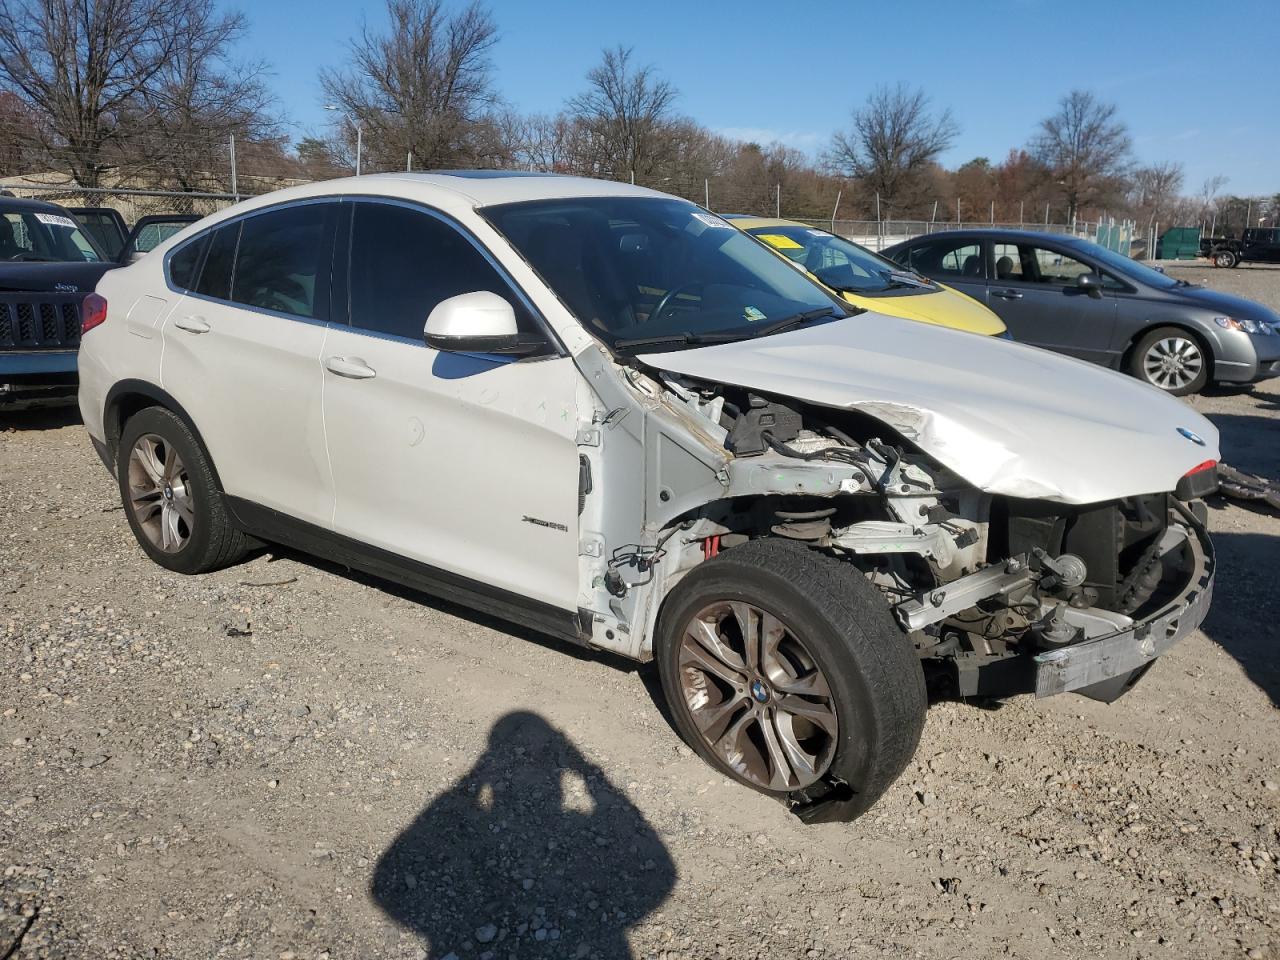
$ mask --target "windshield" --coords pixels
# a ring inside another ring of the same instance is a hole
[[[1076,246],[1096,260],[1103,266],[1123,276],[1159,289],[1168,289],[1179,285],[1180,281],[1125,256],[1088,241],[1077,241]]]
[[[805,269],[833,289],[864,294],[872,294],[903,287],[915,287],[918,292],[931,292],[937,288],[920,280],[913,283],[903,282],[909,278],[915,280],[915,275],[905,272],[904,268],[850,241],[825,231],[798,225],[750,227],[747,231]]]
[[[98,262],[103,259],[77,222],[67,214],[39,211],[10,212],[0,213],[0,261],[21,262]]]
[[[670,350],[673,345],[745,338],[766,333],[783,321],[807,322],[848,312],[813,282],[727,222],[683,200],[623,196],[619,198],[581,198],[526,202],[486,208],[481,212],[502,233],[589,331],[618,351]]]

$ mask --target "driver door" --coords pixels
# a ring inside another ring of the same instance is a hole
[[[511,302],[524,332],[547,332],[524,299],[475,241],[447,219],[425,208],[400,202],[363,199],[350,204],[349,245],[338,252],[337,302],[348,309],[347,323],[331,327],[323,352],[323,415],[336,498],[332,524],[334,532],[434,569],[432,575],[457,578],[533,599],[565,611],[576,611],[578,598],[578,531],[577,368],[549,339],[544,354],[521,359],[439,352],[424,344],[424,320],[441,300],[485,289]]]

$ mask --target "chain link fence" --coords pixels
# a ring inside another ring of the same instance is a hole
[[[921,235],[961,229],[1018,229],[1103,240],[1106,245],[1128,254],[1142,255],[1148,242],[1141,232],[1126,225],[1117,234],[1114,220],[1102,226],[1096,220],[1064,223],[1025,221],[947,221],[932,219],[852,219],[816,214],[814,209],[826,199],[808,195],[794,199],[777,184],[767,188],[752,188],[725,178],[657,177],[632,179],[634,183],[691,200],[716,212],[786,218],[824,228],[876,252]],[[242,176],[237,185],[239,191],[157,189],[122,185],[88,189],[51,175],[1,178],[0,187],[16,196],[42,199],[69,207],[106,207],[118,210],[129,224],[146,215],[179,213],[206,216],[251,196],[310,181],[299,177]],[[831,214],[837,213],[841,202],[839,189],[832,189]]]

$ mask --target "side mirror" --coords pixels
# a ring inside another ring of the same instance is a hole
[[[449,298],[436,305],[426,320],[424,334],[425,343],[434,349],[446,352],[515,355],[527,355],[537,351],[545,344],[541,337],[527,335],[519,332],[514,311],[510,303],[500,296],[489,291],[478,291]]]
[[[1102,288],[1100,280],[1096,275],[1089,273],[1081,273],[1076,278],[1076,286],[1087,293],[1090,297],[1099,298],[1102,296]]]

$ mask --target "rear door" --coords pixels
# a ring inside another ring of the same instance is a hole
[[[1112,343],[1117,311],[1116,292],[1125,287],[1066,249],[1048,244],[1003,241],[992,243],[993,274],[989,286],[989,305],[1003,320],[1015,340],[1113,367],[1118,359]],[[1095,297],[1075,284],[1080,273],[1094,274],[1104,285],[1102,297]]]
[[[106,255],[113,261],[119,261],[128,235],[128,228],[121,214],[114,208],[68,208],[76,217]]]
[[[209,243],[194,287],[175,307],[163,324],[162,386],[183,405],[204,439],[226,493],[327,528],[333,507],[333,486],[325,447],[321,407],[321,355],[327,331],[332,240],[340,203],[322,199],[267,208],[216,228]],[[174,257],[169,260],[171,283]]]
[[[192,214],[163,214],[143,217],[135,224],[126,241],[120,259],[126,263],[135,261],[200,218]]]

